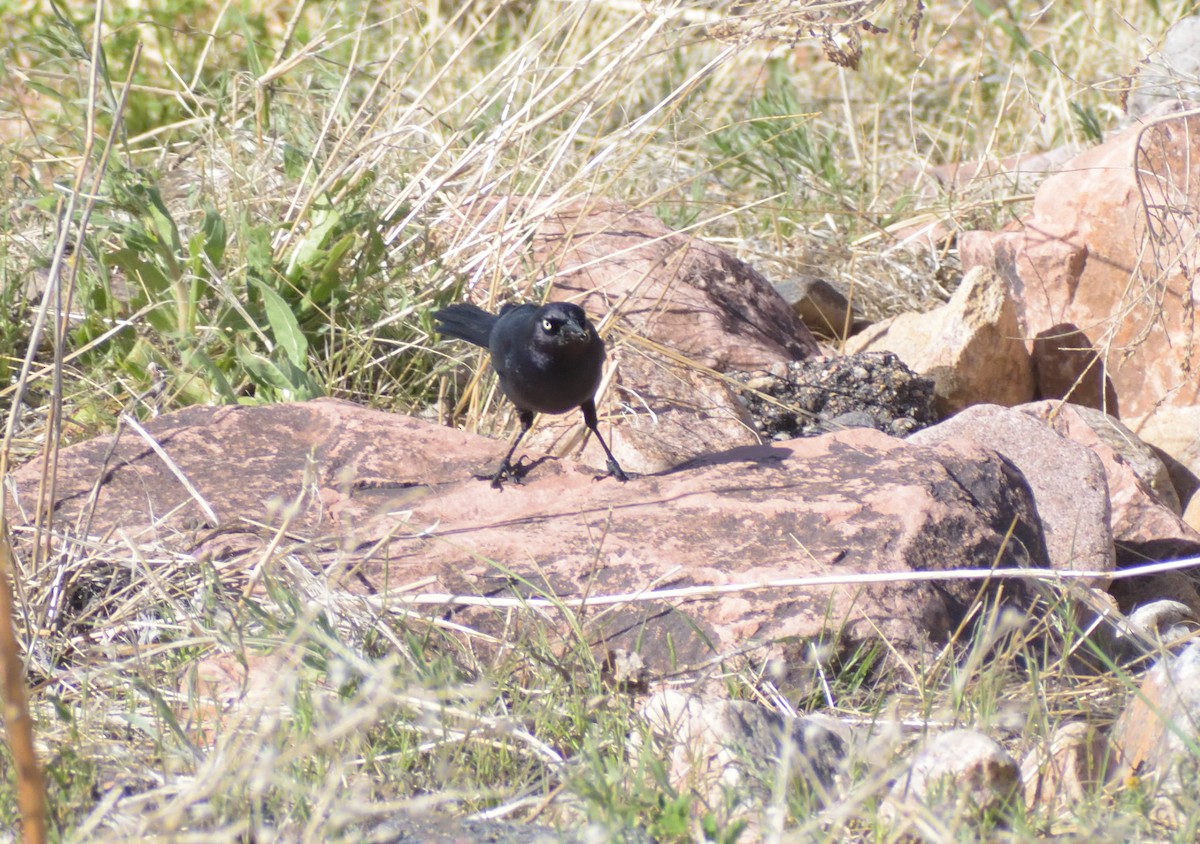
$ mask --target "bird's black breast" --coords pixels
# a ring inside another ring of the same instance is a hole
[[[489,346],[494,367],[502,390],[519,409],[543,413],[564,413],[579,406],[594,396],[600,382],[605,354],[603,342],[584,318],[582,327],[587,332],[576,338],[566,339],[550,336],[540,329],[544,311],[532,305],[524,305],[503,311],[491,334]]]

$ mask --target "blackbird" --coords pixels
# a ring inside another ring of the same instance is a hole
[[[434,313],[439,333],[487,348],[502,391],[516,406],[521,428],[499,468],[491,478],[491,486],[501,490],[505,477],[520,484],[522,474],[510,462],[520,440],[531,427],[535,413],[561,414],[579,406],[586,426],[595,434],[607,457],[607,473],[622,481],[628,480],[599,431],[594,397],[600,383],[606,347],[582,308],[572,303],[553,302],[543,305],[504,305],[497,316],[469,303],[451,305]]]

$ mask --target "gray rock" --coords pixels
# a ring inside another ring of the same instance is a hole
[[[1064,437],[1045,424],[1017,410],[990,405],[976,405],[933,427],[912,435],[908,441],[926,445],[945,443],[960,439],[997,451],[1017,467],[1030,485],[1046,534],[1047,548],[1054,566],[1063,569],[1111,571],[1115,564],[1115,550],[1110,524],[1111,510],[1104,467],[1099,457],[1089,449]]]
[[[1162,599],[1141,605],[1129,614],[1129,622],[1148,638],[1169,645],[1189,635],[1195,627],[1198,620],[1196,612],[1185,603],[1167,599]]]
[[[782,775],[789,784],[804,783],[821,798],[833,799],[847,753],[849,727],[827,718],[790,718],[753,703],[692,696],[674,690],[655,693],[640,709],[659,752],[664,755],[672,785],[681,792],[694,791],[704,796],[711,807],[720,807],[724,789],[735,789],[741,795],[752,795],[761,806],[776,788]],[[641,733],[631,735],[632,748],[641,749]]]
[[[1132,117],[1141,117],[1162,102],[1170,100],[1200,100],[1200,16],[1190,16],[1177,21],[1168,29],[1160,49],[1146,58],[1136,72],[1127,101],[1127,113]]]
[[[963,818],[973,820],[1001,810],[1020,799],[1020,770],[1017,764],[997,742],[974,730],[956,729],[936,736],[913,760],[906,771],[894,784],[881,808],[881,816],[894,820],[902,816],[905,804],[915,803],[927,808],[944,820]]]
[[[895,354],[888,352],[869,352],[850,355],[820,357],[789,363],[780,368],[780,374],[762,374],[734,373],[733,377],[753,389],[742,393],[741,398],[758,432],[766,440],[781,440],[856,427],[870,427],[890,434],[909,433],[936,422],[932,380],[914,373]]]
[[[853,310],[846,295],[825,278],[809,275],[797,275],[774,283],[775,288],[810,330],[819,337],[839,340],[856,333],[870,324]]]
[[[588,844],[589,840],[585,833],[577,831],[557,831],[544,827],[406,813],[399,813],[362,830],[362,841],[366,844]]]
[[[1131,775],[1153,781],[1167,793],[1194,793],[1200,770],[1200,760],[1193,749],[1200,741],[1200,643],[1193,643],[1176,656],[1166,655],[1147,672],[1137,693],[1133,695],[1113,728],[1112,742],[1118,763],[1111,779],[1119,781]]]

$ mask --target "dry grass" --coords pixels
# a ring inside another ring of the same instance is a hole
[[[66,19],[34,0],[7,4],[0,84],[0,158],[11,193],[1,237],[7,422],[0,471],[133,418],[203,401],[279,401],[323,392],[406,412],[428,407],[456,390],[431,336],[428,309],[480,284],[498,297],[539,295],[548,279],[519,252],[536,220],[583,196],[625,202],[728,247],[776,278],[812,272],[845,284],[873,317],[943,301],[958,279],[952,243],[921,246],[923,228],[998,226],[1023,211],[1029,188],[995,181],[949,192],[928,176],[928,167],[1081,146],[1118,121],[1123,77],[1190,3],[1145,3],[1120,11],[1093,0],[1044,5],[871,3],[496,2],[348,7],[331,4],[95,7]],[[170,537],[95,535],[84,525],[53,524],[17,534],[16,614],[39,750],[48,767],[53,837],[65,840],[362,840],[364,827],[407,806],[575,826],[589,820],[611,837],[637,825],[664,841],[691,840],[706,821],[714,839],[737,837],[729,807],[701,807],[671,789],[652,759],[626,756],[634,700],[608,680],[581,642],[531,638],[480,662],[470,632],[409,610],[399,616],[334,591],[305,565],[305,544],[279,532],[268,553],[218,565],[171,552]],[[1086,647],[1065,603],[1031,626],[997,615],[883,691],[866,660],[814,667],[814,696],[772,694],[768,680],[745,668],[721,676],[735,695],[896,726],[876,765],[857,770],[849,799],[824,812],[794,794],[779,797],[798,840],[894,840],[874,811],[889,765],[919,724],[964,724],[1002,733],[1016,750],[1030,747],[1071,717],[1106,723],[1131,681],[1119,670],[1084,676],[1062,654]],[[1155,813],[1148,793],[1098,790],[1066,819],[1019,812],[1007,832],[960,828],[950,818],[915,818],[929,840],[1011,839],[1193,840],[1186,812]],[[510,217],[465,224],[460,212],[474,200],[508,193],[530,198]],[[0,826],[15,824],[15,791],[0,786]],[[494,425],[494,403],[475,401],[469,425]],[[197,666],[224,666],[225,680],[200,674]]]

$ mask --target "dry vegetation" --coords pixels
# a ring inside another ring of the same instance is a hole
[[[1123,78],[1190,4],[911,2],[565,2],[205,4],[176,0],[63,8],[41,0],[0,0],[0,162],[6,187],[0,242],[0,358],[8,368],[2,472],[51,448],[114,430],[120,421],[200,402],[273,402],[329,394],[396,411],[449,408],[455,384],[430,332],[429,309],[481,284],[500,297],[539,295],[545,274],[504,275],[498,249],[522,242],[460,217],[473,197],[511,193],[535,198],[509,219],[488,221],[517,235],[542,213],[581,196],[603,196],[652,210],[670,224],[725,245],[775,278],[813,272],[847,284],[871,316],[933,306],[957,280],[954,249],[914,246],[922,225],[994,227],[1019,214],[1029,198],[1004,185],[949,194],[923,173],[930,166],[1089,144],[1120,119]],[[66,840],[363,840],[364,828],[407,807],[576,828],[587,820],[609,841],[641,828],[660,841],[737,840],[733,806],[705,806],[671,789],[652,753],[627,754],[634,699],[610,683],[582,644],[533,642],[482,665],[461,642],[470,635],[424,618],[395,616],[328,590],[286,542],[271,546],[274,557],[201,565],[147,537],[91,536],[86,525],[55,525],[53,531],[15,535],[15,614],[38,750],[47,767],[52,838]],[[998,617],[923,670],[875,687],[869,662],[852,660],[810,694],[778,693],[751,666],[725,676],[730,693],[781,707],[824,708],[860,721],[978,726],[1025,750],[1066,718],[1085,716],[1102,728],[1130,680],[1120,671],[1079,678],[1071,661],[1035,653],[1048,638],[1059,655],[1078,643],[1067,613],[1054,611],[1036,628]],[[1195,831],[1152,812],[1152,797],[1131,785],[1116,793],[1099,789],[1066,820],[1021,808],[994,830],[964,828],[952,818],[918,818],[928,840],[1026,840],[1053,832],[1069,840],[1194,840]],[[892,840],[874,810],[890,756],[855,773],[851,800],[822,813],[805,794],[778,794],[793,840]],[[217,700],[196,667],[202,660],[251,679]],[[0,828],[17,823],[16,788],[11,774],[0,785]],[[498,427],[492,404],[472,401],[465,423],[487,432]],[[894,750],[918,732],[897,731]]]

